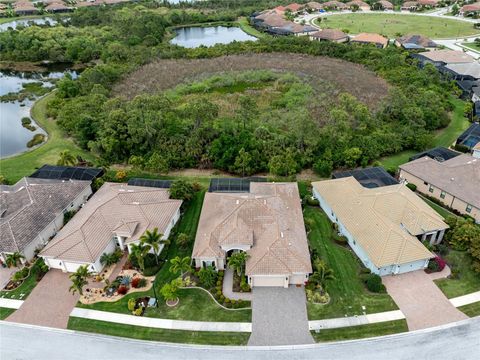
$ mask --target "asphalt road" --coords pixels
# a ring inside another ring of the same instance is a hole
[[[177,345],[133,340],[61,330],[9,323],[0,320],[0,359],[17,360],[62,360],[139,359],[173,359],[177,360],[206,359],[239,360],[260,359],[264,360],[317,359],[353,360],[360,359],[374,360],[379,359],[433,359],[437,360],[448,359],[462,360],[467,359],[478,359],[480,352],[480,317],[457,323],[430,329],[378,338],[325,344],[270,348],[219,347]]]

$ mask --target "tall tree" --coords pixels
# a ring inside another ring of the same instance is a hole
[[[150,247],[154,252],[156,256],[156,261],[158,265],[158,257],[160,250],[160,245],[168,243],[168,239],[162,239],[163,234],[158,233],[158,228],[154,228],[153,231],[147,230],[145,232],[140,238],[140,242],[145,245]]]
[[[93,273],[88,270],[88,265],[83,265],[78,268],[76,272],[72,273],[69,277],[72,282],[72,284],[69,289],[74,295],[76,291],[77,292],[81,295],[83,295],[83,287],[88,284],[88,277],[92,275],[92,274]]]
[[[228,261],[228,266],[237,273],[238,276],[242,276],[241,275],[244,269],[245,264],[249,256],[246,252],[243,251],[232,254],[229,258]]]
[[[17,267],[19,263],[20,263],[22,259],[25,259],[25,255],[24,257],[20,252],[13,252],[15,253],[8,254],[6,257],[6,263],[7,267]]]
[[[137,244],[134,243],[130,245],[130,253],[137,259],[138,263],[139,266],[142,272],[145,271],[145,258],[146,256],[149,252],[151,248],[149,245],[146,245],[141,242]]]
[[[60,156],[59,160],[57,161],[57,165],[64,166],[75,165],[77,161],[74,155],[69,152],[71,151],[65,150],[61,152],[60,152],[59,156]]]
[[[182,275],[186,272],[190,270],[191,266],[190,265],[190,259],[188,256],[182,258],[178,256],[176,256],[176,257],[170,260],[171,265],[170,266],[169,271],[175,274],[179,273]]]

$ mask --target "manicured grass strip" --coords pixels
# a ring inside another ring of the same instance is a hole
[[[250,25],[250,24],[247,18],[243,17],[242,17],[237,20],[237,23],[242,30],[246,33],[252,36],[259,38],[264,38],[268,36],[266,33],[261,32]]]
[[[472,260],[470,255],[465,251],[460,251],[450,250],[448,254],[444,257],[449,265],[458,272],[458,278],[454,279],[439,279],[434,281],[448,298],[453,298],[472,293],[480,290],[480,274],[476,273],[472,268]]]
[[[170,330],[119,324],[101,321],[70,317],[68,324],[68,329],[115,336],[125,337],[143,340],[148,340],[177,343],[205,344],[216,345],[246,345],[250,334],[246,333],[216,332],[194,332],[178,330]]]
[[[480,316],[480,302],[476,302],[471,304],[460,307],[458,309],[467,315],[467,316],[472,317]]]
[[[415,33],[436,39],[443,38],[454,38],[462,36],[473,35],[478,34],[480,31],[474,28],[472,23],[450,19],[423,16],[411,15],[384,14],[380,13],[372,14],[358,14],[350,14],[334,15],[323,18],[321,22],[316,23],[323,28],[348,29],[351,34],[357,34],[362,32],[373,33],[378,33],[390,37],[395,37],[399,34],[406,34],[411,33],[414,28]]]
[[[47,117],[46,110],[47,102],[53,97],[53,93],[38,100],[34,105],[31,111],[31,114],[36,123],[44,129],[48,134],[48,139],[46,143],[35,149],[16,156],[0,160],[0,173],[4,176],[11,182],[16,182],[22,177],[30,175],[38,168],[45,164],[56,164],[61,151],[68,150],[73,154],[82,156],[86,160],[92,161],[93,157],[91,153],[79,149],[70,138],[66,137],[62,130],[58,127],[56,121]]]
[[[428,199],[421,196],[420,196],[428,205],[444,218],[451,217],[458,217],[457,215],[451,212],[439,205]]]
[[[29,275],[18,288],[10,291],[0,291],[0,295],[4,298],[14,299],[19,300],[25,300],[37,284],[37,275],[40,271],[40,264],[43,264],[43,260],[39,259],[32,267]],[[24,296],[20,297],[21,294],[24,294]]]
[[[322,330],[318,333],[312,332],[312,336],[316,342],[322,342],[346,340],[358,339],[365,338],[388,335],[397,333],[406,332],[408,331],[406,320],[394,320],[396,321],[385,322],[365,325],[335,329],[328,329]]]
[[[464,101],[457,99],[453,99],[452,102],[454,106],[454,109],[451,114],[451,122],[447,127],[438,131],[435,136],[433,142],[432,147],[442,146],[447,148],[453,144],[457,138],[464,130],[468,128],[470,124],[464,115]],[[396,168],[400,165],[408,162],[409,158],[420,151],[407,150],[384,158],[380,160],[382,166],[386,168]]]
[[[305,218],[311,218],[314,223],[308,237],[310,246],[317,251],[319,257],[326,261],[329,267],[333,268],[335,279],[329,282],[327,288],[331,298],[331,302],[327,305],[307,304],[308,314],[309,319],[312,320],[350,316],[363,314],[363,310],[367,313],[374,313],[399,309],[388,294],[374,294],[367,291],[362,281],[359,277],[360,265],[359,261],[356,256],[349,248],[338,245],[332,240],[333,229],[331,223],[323,211],[318,207],[307,207],[304,212]],[[365,310],[361,307],[365,305]]]
[[[480,52],[480,47],[477,43],[473,42],[465,42],[461,44],[461,45],[470,49],[477,52]]]
[[[0,320],[4,320],[5,319],[15,311],[15,309],[6,308],[0,307]]]

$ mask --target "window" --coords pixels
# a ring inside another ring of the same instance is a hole
[[[429,188],[429,192],[432,193],[434,192],[434,189],[432,185],[430,185]]]
[[[446,193],[445,191],[441,191],[440,198],[445,199]]]
[[[429,184],[427,182],[423,182],[425,183],[423,184],[427,186]]]
[[[471,213],[472,209],[472,205],[467,205],[466,210],[467,213]]]

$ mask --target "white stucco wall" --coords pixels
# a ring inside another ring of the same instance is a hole
[[[248,282],[251,287],[282,287],[287,288],[289,284],[289,275],[257,275],[248,277]]]

